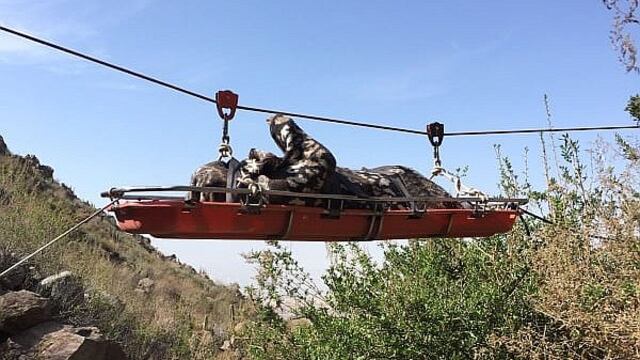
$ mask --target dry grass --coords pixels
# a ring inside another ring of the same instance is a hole
[[[81,277],[94,296],[95,308],[82,310],[90,313],[103,329],[123,343],[133,358],[216,358],[225,359],[230,355],[217,349],[228,336],[229,331],[238,320],[232,317],[231,306],[240,314],[245,302],[235,287],[218,285],[189,267],[167,259],[149,247],[144,238],[120,233],[116,231],[110,218],[104,217],[92,221],[65,241],[55,245],[32,260],[46,275],[64,270],[70,270]],[[0,247],[25,255],[95,210],[92,206],[77,199],[69,189],[46,176],[36,159],[0,155]],[[155,282],[149,294],[137,290],[139,280],[148,277]],[[103,299],[113,299],[124,304],[123,311]],[[89,315],[79,313],[78,318]]]
[[[538,288],[530,320],[525,327],[508,336],[494,339],[495,345],[504,347],[523,358],[556,359],[625,359],[640,358],[640,193],[640,163],[637,156],[639,147],[619,137],[616,148],[599,141],[586,155],[580,152],[576,142],[565,137],[562,152],[564,161],[558,166],[560,173],[541,194],[540,208],[547,208],[555,223],[551,225],[537,226],[532,235],[537,245],[530,250],[529,257]],[[516,231],[510,237],[529,239]],[[528,196],[525,186],[515,190]],[[586,158],[590,166],[582,165]]]

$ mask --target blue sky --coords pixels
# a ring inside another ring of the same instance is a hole
[[[145,0],[99,2],[90,0],[0,0],[0,22],[207,94],[227,88],[239,93],[242,104],[360,120],[420,129],[433,120],[444,122],[449,131],[545,126],[543,94],[550,95],[554,126],[617,124],[631,123],[623,109],[629,96],[639,91],[637,74],[626,74],[608,40],[612,16],[599,1],[408,1],[404,2],[378,1],[202,1],[176,2]],[[166,185],[187,183],[193,169],[216,156],[221,124],[212,105],[54,52],[7,35],[0,35],[0,132],[14,152],[35,154],[56,169],[55,177],[73,187],[78,195],[98,205],[105,203],[97,194],[115,185]],[[425,139],[415,136],[302,121],[300,125],[332,150],[342,166],[355,167],[402,163],[426,173],[431,165],[431,152]],[[529,147],[532,172],[537,180],[541,171],[538,136],[446,138],[442,149],[444,165],[453,168],[470,165],[468,182],[495,194],[497,173],[493,144],[499,143],[521,169],[523,149]],[[224,281],[249,282],[251,270],[238,254],[262,243],[210,241],[155,241],[156,245]],[[239,113],[231,126],[231,140],[237,155],[243,157],[252,146],[276,152],[261,114]],[[307,267],[317,273],[324,267],[324,245],[293,243],[293,247]],[[599,135],[610,140],[613,133],[576,135],[587,144]]]

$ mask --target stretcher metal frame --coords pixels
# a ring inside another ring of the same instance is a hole
[[[119,200],[108,209],[116,215],[118,228],[129,233],[148,234],[158,238],[328,241],[359,241],[441,237],[449,238],[466,237],[484,237],[510,231],[521,212],[520,206],[527,204],[528,199],[514,198],[447,197],[376,197],[366,198],[335,194],[319,194],[269,190],[264,190],[257,194],[248,189],[236,189],[215,187],[171,186],[114,188],[100,195]],[[187,200],[185,196],[166,196],[158,193],[188,192],[233,194],[239,202],[211,202]],[[324,200],[325,207],[269,204],[268,199],[272,196]],[[463,203],[465,208],[440,209],[430,208],[429,203]],[[367,203],[368,209],[351,209],[344,206],[348,202]],[[391,209],[390,204],[408,204],[407,209]]]

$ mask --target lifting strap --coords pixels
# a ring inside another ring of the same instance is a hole
[[[228,158],[225,164],[227,168],[226,188],[233,189],[237,188],[236,180],[240,164],[240,163],[237,159],[233,157],[233,150],[230,144],[229,127],[229,121],[234,118],[238,104],[238,95],[229,90],[225,90],[223,91],[218,91],[215,96],[217,110],[219,117],[223,120],[222,141],[219,147],[219,161]],[[226,195],[226,202],[236,202],[237,198],[233,193],[228,192]]]
[[[216,100],[216,105],[218,114],[223,121],[222,141],[219,147],[219,154],[220,152],[219,160],[226,158],[232,158],[233,152],[230,142],[229,131],[229,121],[231,121],[235,115],[238,103],[238,95],[229,90],[225,90],[223,91],[218,91],[215,96]]]
[[[237,188],[237,175],[239,172],[240,162],[236,158],[232,157],[228,160],[227,165],[227,170],[226,188],[233,189]],[[230,203],[233,202],[237,202],[237,196],[232,193],[228,192],[226,195],[226,202]]]
[[[444,128],[444,124],[436,122],[427,125],[426,130],[427,135],[430,142],[433,147],[434,166],[432,170],[430,180],[437,176],[441,176],[447,178],[454,184],[454,188],[456,192],[456,196],[464,196],[477,197],[485,201],[489,198],[487,195],[481,191],[475,188],[467,186],[463,184],[461,178],[457,175],[451,173],[442,167],[442,163],[440,157],[440,153],[439,149],[442,144],[445,135]]]
[[[392,176],[391,181],[392,185],[396,188],[396,190],[400,192],[403,197],[408,198],[412,198],[413,196],[408,190],[404,181],[401,176],[393,177]],[[412,201],[408,203],[410,207],[411,213],[411,218],[420,218],[424,216],[427,205],[424,203],[419,203]]]

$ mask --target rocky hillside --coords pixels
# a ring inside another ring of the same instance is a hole
[[[15,272],[0,284],[0,294],[23,289],[40,292],[36,297],[56,297],[50,293],[41,294],[42,280],[48,276],[61,273],[76,279],[82,289],[78,296],[65,295],[55,301],[43,300],[52,308],[43,323],[54,321],[58,324],[48,330],[65,332],[65,336],[114,340],[131,359],[202,358],[234,359],[233,352],[220,350],[228,347],[231,331],[245,311],[246,303],[237,286],[218,285],[204,274],[176,261],[175,256],[165,256],[154,249],[146,238],[122,233],[116,229],[111,218],[106,215],[95,219],[65,240],[32,259],[29,264]],[[20,156],[12,154],[0,136],[0,253],[5,254],[3,259],[14,259],[29,253],[95,210],[93,206],[77,198],[69,187],[56,181],[52,167],[41,164],[34,155]],[[12,333],[0,329],[0,340],[5,341]],[[7,268],[12,261],[4,260],[0,263],[1,270]],[[87,327],[97,327],[90,331],[81,330]]]

